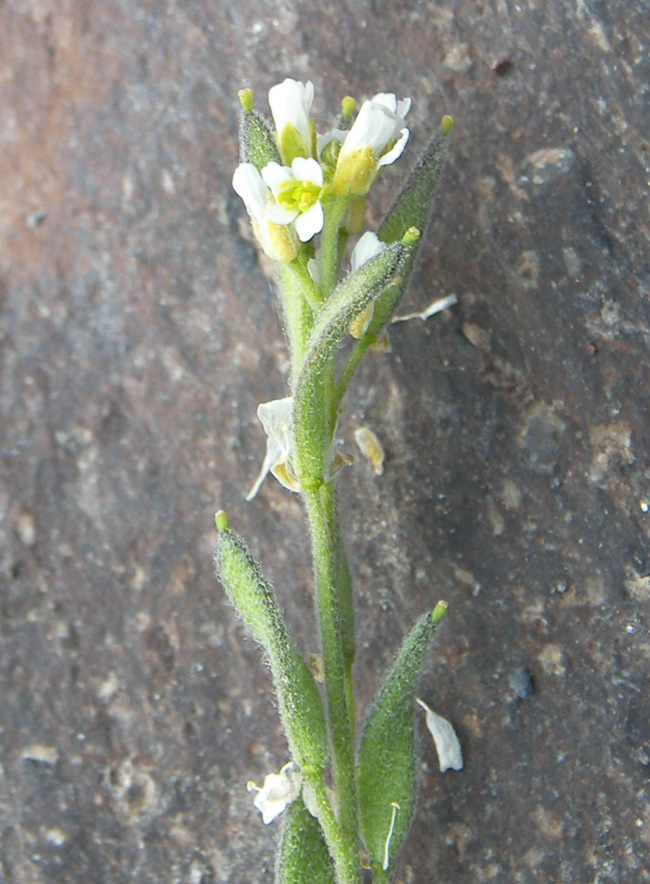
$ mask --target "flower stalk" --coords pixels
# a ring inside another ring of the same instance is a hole
[[[405,122],[411,102],[383,92],[359,104],[349,96],[343,99],[341,116],[333,129],[319,135],[312,113],[314,85],[289,79],[269,90],[272,123],[256,111],[252,90],[241,91],[240,164],[233,175],[233,187],[242,199],[260,247],[275,263],[291,364],[288,395],[260,405],[257,412],[268,439],[263,466],[246,499],[253,500],[270,472],[289,492],[301,494],[306,511],[314,570],[314,606],[321,645],[322,675],[313,676],[291,635],[273,590],[224,513],[218,513],[217,571],[235,608],[262,647],[270,667],[291,756],[279,772],[266,775],[263,786],[249,785],[266,824],[283,815],[286,819],[276,867],[278,884],[361,884],[361,856],[367,857],[376,882],[389,882],[414,809],[416,793],[414,735],[415,693],[424,656],[447,606],[443,603],[421,618],[410,633],[367,718],[360,744],[356,745],[353,670],[356,652],[353,592],[336,494],[337,474],[352,461],[336,439],[343,398],[363,357],[372,349],[388,349],[386,329],[404,293],[428,219],[453,121],[446,116],[376,232],[363,232],[367,195],[385,168],[400,159],[411,134]],[[377,476],[383,471],[383,453],[375,440],[372,451]],[[437,734],[452,726],[429,709],[427,722],[436,721]],[[347,260],[349,238],[362,234]],[[375,434],[364,430],[365,443]]]

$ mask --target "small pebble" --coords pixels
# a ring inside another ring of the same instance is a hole
[[[509,682],[509,686],[517,698],[522,699],[526,699],[533,694],[534,690],[532,675],[526,667],[520,667],[510,677]]]

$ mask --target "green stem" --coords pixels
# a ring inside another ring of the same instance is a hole
[[[313,322],[313,315],[307,295],[307,288],[305,278],[308,274],[305,267],[297,260],[287,264],[280,265],[280,279],[292,368],[292,390],[295,385],[303,363]]]
[[[317,803],[318,817],[326,841],[335,865],[337,884],[359,884],[360,878],[360,868],[358,850],[356,844],[344,837],[331,805],[324,783],[322,773],[307,773],[306,778],[311,786]]]
[[[351,678],[343,646],[343,623],[338,575],[340,541],[336,515],[335,495],[332,483],[326,483],[318,489],[306,491],[305,495],[311,532],[316,582],[316,602],[322,645],[332,758],[332,770],[340,824],[343,836],[354,849],[358,859],[359,836],[356,781],[353,743]]]
[[[320,287],[323,300],[327,299],[336,286],[341,259],[339,246],[340,234],[340,224],[349,202],[347,198],[335,197],[325,206],[325,221],[321,241],[321,270]]]

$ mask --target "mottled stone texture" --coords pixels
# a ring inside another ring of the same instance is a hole
[[[441,316],[394,327],[392,355],[371,358],[350,398],[341,433],[349,440],[360,420],[373,427],[388,452],[381,479],[362,461],[345,474],[346,532],[358,589],[360,700],[367,705],[401,637],[419,614],[441,597],[451,606],[420,690],[424,699],[455,723],[465,750],[466,770],[442,775],[423,731],[421,808],[399,867],[398,881],[587,884],[650,881],[649,532],[650,528],[648,120],[649,34],[646,0],[396,0],[277,3],[270,0],[24,0],[0,4],[0,408],[0,648],[1,658],[0,879],[8,884],[202,884],[270,881],[276,826],[265,829],[244,787],[287,760],[267,677],[212,574],[213,511],[223,505],[271,574],[304,650],[316,649],[310,617],[308,549],[299,501],[270,481],[251,505],[242,500],[263,456],[255,403],[283,394],[287,367],[276,304],[230,180],[236,159],[237,89],[250,83],[264,107],[266,89],[288,75],[315,81],[318,116],[327,119],[343,95],[389,90],[414,97],[412,142],[404,160],[386,174],[370,210],[373,222],[443,112],[458,119],[436,218],[412,285],[409,306],[420,309],[442,294],[457,293],[459,305]]]

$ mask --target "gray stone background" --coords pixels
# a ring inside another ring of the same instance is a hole
[[[237,158],[237,89],[251,84],[263,109],[268,88],[288,75],[315,82],[317,117],[327,122],[343,95],[392,91],[414,97],[408,155],[377,186],[369,221],[375,222],[443,112],[457,119],[434,224],[409,293],[411,310],[452,292],[460,304],[441,316],[394,327],[392,355],[370,358],[347,402],[344,438],[362,421],[373,427],[387,450],[386,474],[378,480],[362,460],[345,474],[346,531],[359,595],[359,701],[367,706],[401,638],[415,618],[441,597],[451,605],[421,686],[422,697],[456,724],[467,758],[464,772],[439,774],[433,746],[421,728],[422,788],[419,813],[399,866],[398,882],[589,883],[650,882],[649,534],[650,530],[648,111],[650,9],[646,0],[440,0],[330,0],[326,3],[231,0],[12,0],[0,4],[0,313],[1,372],[0,579],[0,879],[8,884],[204,884],[271,880],[276,830],[264,827],[244,786],[288,760],[258,652],[225,603],[212,569],[213,512],[224,506],[272,577],[303,649],[313,650],[307,540],[299,501],[270,480],[251,505],[242,499],[261,463],[264,441],[254,413],[258,402],[283,395],[287,364],[275,299],[230,180]]]

